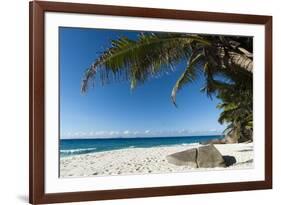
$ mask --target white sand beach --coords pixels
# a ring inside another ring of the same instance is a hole
[[[253,168],[253,159],[254,155],[253,150],[253,143],[241,143],[239,144],[216,144],[215,146],[223,156],[234,156],[237,162],[225,168],[191,168],[187,166],[179,166],[171,164],[167,161],[166,156],[177,152],[196,147],[201,146],[197,144],[189,145],[180,145],[165,147],[141,148],[133,148],[85,154],[61,158],[60,163],[60,177],[72,177],[95,176],[121,175],[136,174],[181,172],[185,172],[197,170],[207,170],[240,169],[246,169]]]

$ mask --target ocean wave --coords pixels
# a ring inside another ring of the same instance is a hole
[[[93,152],[93,151],[97,149],[95,148],[80,148],[82,149],[78,149],[64,150],[60,150],[60,153],[66,155],[82,154]]]
[[[192,146],[199,145],[199,143],[197,142],[193,142],[195,143],[183,143],[180,145],[185,146],[187,145]]]

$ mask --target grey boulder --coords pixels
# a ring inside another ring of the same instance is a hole
[[[189,166],[191,168],[197,168],[197,164],[196,160],[197,156],[197,149],[195,148],[191,149],[190,149],[180,152],[179,152],[169,155],[166,157],[168,162],[175,165],[180,166]]]
[[[211,144],[212,145],[203,146],[196,148],[194,148],[179,152],[169,155],[166,157],[168,162],[175,165],[180,166],[187,166],[191,168],[207,168],[222,167],[226,167],[226,164],[224,159],[220,152],[217,150],[215,146]]]
[[[198,168],[207,168],[222,167],[226,167],[226,165],[223,157],[219,151],[217,150],[215,146],[211,144],[212,145],[203,146],[198,148],[197,151],[198,152],[197,157],[197,162]]]

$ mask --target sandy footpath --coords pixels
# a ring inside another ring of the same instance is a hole
[[[143,148],[132,148],[110,151],[85,154],[61,158],[60,163],[60,176],[65,177],[97,176],[115,175],[139,174],[156,173],[183,172],[198,170],[231,169],[236,169],[253,168],[253,143],[247,144],[221,144],[215,145],[222,155],[226,155],[235,157],[236,163],[226,168],[191,168],[187,166],[178,166],[168,163],[166,156],[170,154],[188,149],[193,147],[197,147],[200,145],[180,145],[165,147]]]

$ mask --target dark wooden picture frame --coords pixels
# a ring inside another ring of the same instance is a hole
[[[109,6],[85,4],[65,3],[35,1],[30,3],[29,7],[30,11],[30,33],[29,37],[30,47],[30,72],[29,76],[30,80],[30,127],[29,158],[30,162],[29,169],[29,197],[30,203],[34,204],[81,201],[144,197],[190,194],[247,190],[268,189],[272,188],[272,16],[249,15],[188,11],[129,7]],[[64,193],[59,193],[45,194],[44,182],[44,154],[45,150],[44,143],[44,102],[45,98],[44,83],[44,16],[45,12],[61,12],[85,14],[94,14],[118,16],[133,17],[192,20],[200,21],[238,23],[257,24],[265,26],[265,119],[265,181],[259,181],[197,185],[174,186],[143,188],[93,191]]]

